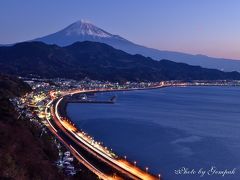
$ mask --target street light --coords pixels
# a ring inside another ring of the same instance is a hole
[[[125,161],[127,158],[126,154],[124,157]]]
[[[146,170],[147,173],[149,168],[148,167],[145,168]]]
[[[159,179],[162,177],[160,176],[162,175],[158,174]]]
[[[137,162],[135,161],[134,161],[134,162],[135,167]]]

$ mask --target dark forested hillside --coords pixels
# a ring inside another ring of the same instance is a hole
[[[0,179],[58,179],[63,179],[64,176],[58,173],[57,168],[53,166],[54,159],[55,159],[58,152],[54,153],[53,145],[49,144],[50,141],[46,139],[40,139],[38,129],[32,125],[30,123],[28,120],[21,120],[17,118],[18,114],[15,110],[12,104],[10,103],[9,98],[12,98],[16,96],[20,96],[30,91],[31,89],[29,86],[17,78],[9,76],[1,75],[0,76]],[[48,172],[44,170],[48,168]]]
[[[192,66],[182,63],[178,63],[167,60],[156,61],[140,55],[131,55],[120,50],[115,49],[103,43],[91,42],[86,41],[84,42],[78,42],[66,47],[59,47],[55,45],[49,45],[39,42],[29,42],[21,43],[8,47],[0,47],[0,72],[23,76],[38,76],[48,78],[53,78],[57,77],[79,79],[86,77],[93,79],[115,81],[150,81],[173,80],[207,80],[230,79],[240,79],[240,74],[236,72],[230,72],[228,73],[217,70],[203,68],[199,66]]]

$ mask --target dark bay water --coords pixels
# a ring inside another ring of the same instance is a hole
[[[126,155],[129,160],[136,160],[138,165],[145,167],[147,166],[152,173],[161,173],[165,180],[193,180],[197,179],[210,180],[240,180],[240,88],[236,87],[191,87],[179,88],[175,87],[173,88],[165,88],[154,90],[135,91],[106,93],[101,93],[96,96],[100,99],[108,99],[114,95],[118,96],[115,104],[69,104],[67,108],[68,115],[77,125],[81,129],[87,132],[98,140],[103,142],[115,152],[120,155]],[[236,167],[236,174],[222,177],[219,175],[208,175],[207,172],[214,165],[218,170],[231,170]],[[176,174],[175,170],[179,170],[182,166],[190,170],[194,169],[197,173],[189,175]],[[202,178],[198,173],[201,168],[206,171]]]

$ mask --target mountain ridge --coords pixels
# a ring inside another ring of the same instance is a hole
[[[55,33],[49,35],[34,39],[34,41],[40,41],[44,42],[48,44],[55,44],[61,46],[67,46],[75,42],[80,41],[89,41],[100,42],[105,43],[117,49],[119,49],[131,54],[141,54],[147,57],[150,57],[156,60],[167,59],[177,62],[181,62],[186,63],[192,65],[199,65],[208,68],[212,68],[219,69],[225,71],[240,71],[240,61],[232,59],[210,57],[205,55],[194,55],[186,53],[172,51],[153,49],[155,48],[149,48],[132,42],[118,35],[112,34],[96,26],[91,23],[83,21],[78,21],[73,23],[65,28]],[[76,32],[83,30],[86,26],[91,29],[95,32],[100,32],[100,34],[104,34],[104,36],[98,36],[87,33],[83,34],[72,33]],[[74,30],[70,34],[68,30],[74,27]],[[65,35],[67,31],[68,35]]]
[[[151,81],[174,80],[207,80],[240,79],[240,73],[234,72],[230,72],[228,73],[213,69],[208,69],[197,66],[192,66],[182,63],[178,63],[167,60],[156,61],[138,54],[134,55],[129,54],[121,50],[118,50],[106,44],[89,41],[82,42],[77,42],[69,46],[63,47],[55,45],[49,45],[42,42],[27,42],[21,43],[8,47],[0,47],[0,72],[21,76],[34,77],[57,78],[57,77],[75,79],[79,80],[87,77],[91,79],[115,81]]]

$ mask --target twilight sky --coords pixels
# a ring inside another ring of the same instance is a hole
[[[10,43],[28,40],[55,32],[76,21],[82,19],[88,20],[99,27],[111,33],[120,35],[125,38],[139,44],[163,50],[171,50],[185,52],[193,54],[203,54],[216,57],[220,57],[240,59],[240,0],[113,0],[55,0],[39,0],[41,1],[26,0],[22,1],[18,0],[7,0],[5,1],[0,1],[0,44]]]

